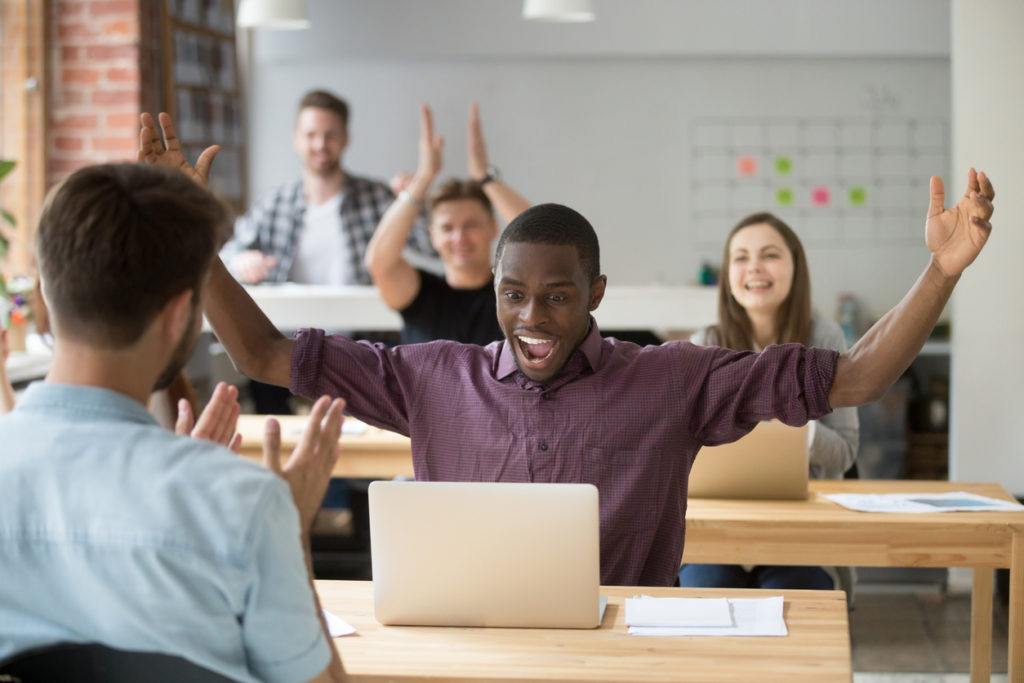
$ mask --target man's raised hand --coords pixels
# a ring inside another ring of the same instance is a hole
[[[974,261],[988,240],[992,227],[989,220],[993,213],[994,188],[985,173],[970,168],[966,190],[956,205],[944,210],[944,184],[940,177],[932,176],[930,183],[930,193],[931,197],[926,226],[926,243],[932,254],[933,262],[946,277],[957,277]]]
[[[173,167],[180,170],[201,185],[207,186],[211,166],[216,154],[221,150],[219,145],[210,146],[203,151],[193,167],[185,157],[175,130],[172,118],[169,114],[162,112],[158,115],[160,130],[150,113],[141,113],[140,147],[137,156],[137,162]]]

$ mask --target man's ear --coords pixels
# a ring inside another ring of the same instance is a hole
[[[591,312],[597,309],[602,300],[605,293],[607,278],[605,275],[600,275],[591,286],[590,294],[589,309]]]
[[[167,301],[160,314],[161,324],[165,335],[175,344],[187,333],[192,317],[192,311],[194,291],[191,289],[187,289]]]

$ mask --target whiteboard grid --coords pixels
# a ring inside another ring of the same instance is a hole
[[[697,245],[718,246],[733,224],[753,212],[770,211],[792,226],[807,246],[917,245],[921,241],[923,229],[922,207],[926,207],[930,175],[948,176],[949,120],[940,118],[793,118],[718,118],[694,119],[691,124],[691,152],[692,230]]]

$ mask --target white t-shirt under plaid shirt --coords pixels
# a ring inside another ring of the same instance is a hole
[[[300,179],[276,188],[259,199],[246,214],[236,219],[233,238],[222,249],[221,256],[230,269],[232,257],[246,250],[258,250],[277,259],[266,278],[267,282],[283,282],[288,280],[296,255],[307,206],[302,181]],[[339,228],[346,248],[339,252],[338,270],[346,274],[340,284],[371,285],[372,281],[364,263],[366,249],[377,225],[395,197],[387,185],[375,180],[346,174],[342,200],[339,206]],[[409,245],[415,251],[427,257],[436,257],[425,229],[418,223],[410,238]]]

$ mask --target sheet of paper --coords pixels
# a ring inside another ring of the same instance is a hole
[[[350,635],[356,633],[356,629],[339,617],[331,613],[326,610],[322,610],[327,626],[330,637],[335,638]]]
[[[961,492],[932,493],[852,494],[821,494],[826,498],[849,509],[868,512],[925,513],[963,511],[1024,511],[1024,505],[1013,502],[960,491]]]
[[[368,427],[366,423],[351,417],[346,417],[342,425],[341,434],[358,435],[364,433]],[[306,426],[306,422],[302,422],[301,426],[297,425],[287,430],[287,435],[296,439],[301,436]]]
[[[669,626],[676,627],[720,627],[733,626],[734,622],[727,599],[723,598],[653,598],[648,596],[626,600],[625,620],[626,626],[653,627]]]
[[[627,631],[632,635],[645,636],[715,636],[726,637],[749,636],[787,636],[788,632],[783,616],[783,596],[750,599],[736,598],[727,599],[734,625],[713,627],[702,626],[686,627],[672,627],[668,626],[654,627],[632,626]]]

